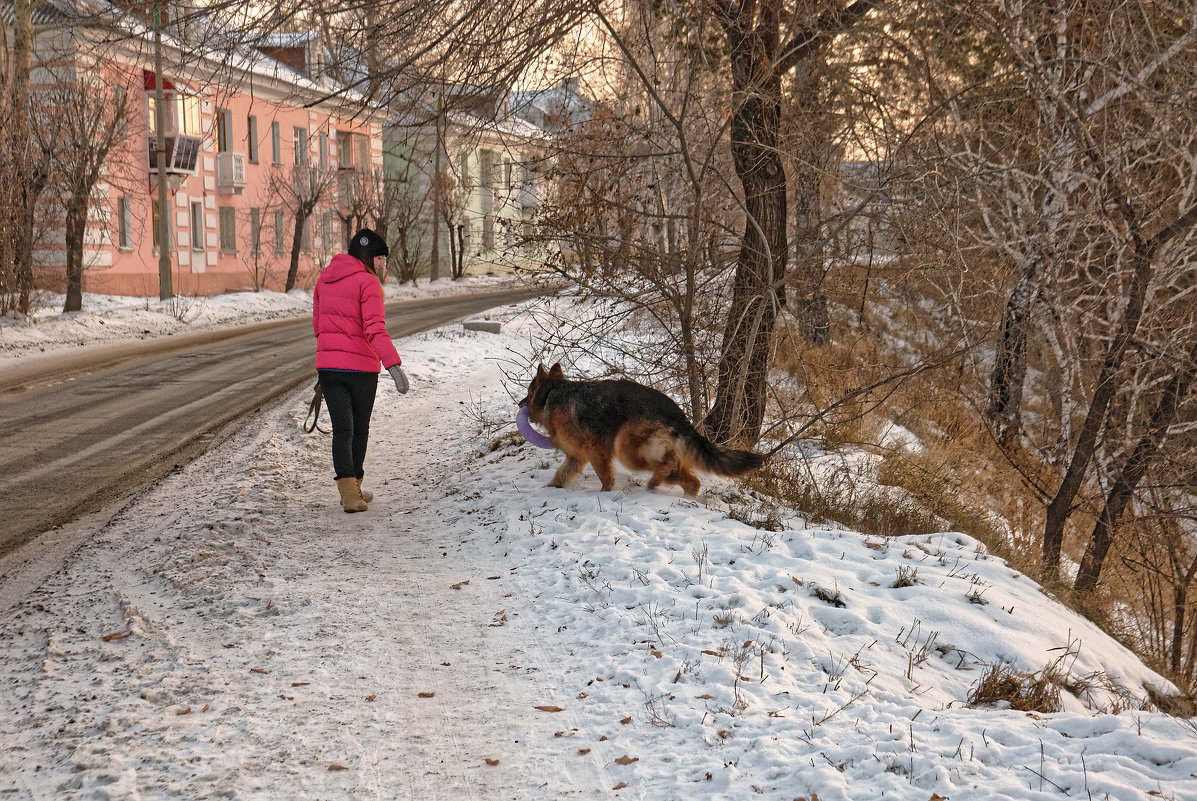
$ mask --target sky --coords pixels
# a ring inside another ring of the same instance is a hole
[[[380,382],[363,485],[376,494],[368,512],[349,515],[338,507],[327,435],[303,433],[307,386],[249,418],[236,434],[115,510],[76,525],[58,566],[33,587],[9,582],[0,592],[0,797],[7,799],[709,799],[1197,799],[1197,727],[1150,709],[1144,686],[1170,687],[1126,650],[968,536],[956,533],[886,538],[804,520],[800,510],[782,510],[779,531],[745,524],[766,507],[734,480],[707,477],[697,502],[672,489],[647,491],[643,478],[619,469],[615,491],[604,493],[590,468],[567,490],[545,487],[563,456],[525,443],[515,430],[515,406],[546,312],[542,302],[493,309],[501,334],[468,331],[458,322],[395,342],[413,387],[404,397]],[[91,343],[310,312],[310,296],[297,292],[196,300],[186,325],[152,301],[84,299],[96,311],[0,324],[0,367]],[[968,704],[981,679],[997,665],[1014,674],[1038,674],[1050,666],[1063,679],[1062,712],[1042,713]],[[574,378],[599,370],[578,354],[562,354]]]

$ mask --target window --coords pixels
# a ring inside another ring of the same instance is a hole
[[[370,142],[367,136],[358,134],[355,138],[359,148],[358,169],[365,171],[369,171],[371,163],[370,154]]]
[[[258,164],[257,120],[256,116],[250,115],[247,118],[247,158],[250,163]]]
[[[218,211],[219,219],[219,249],[225,253],[235,253],[237,249],[236,236],[236,224],[235,207],[220,207]]]
[[[326,213],[321,217],[321,249],[326,252],[332,250],[331,233],[331,222],[330,215]]]
[[[204,251],[204,232],[203,205],[201,201],[193,201],[190,205],[191,249],[194,251]]]
[[[118,245],[119,249],[132,250],[132,214],[129,197],[122,196],[118,198],[117,208],[118,224]]]
[[[513,165],[511,161],[504,161],[504,189],[508,192],[510,192],[512,188],[513,170]]]
[[[469,151],[461,153],[459,160],[459,167],[460,179],[462,187],[466,189],[470,188]]]
[[[261,252],[261,212],[259,208],[254,207],[250,209],[251,243],[251,251],[253,255],[259,255]]]
[[[480,185],[485,188],[493,188],[494,164],[493,152],[487,149],[482,149],[479,154],[480,156]]]
[[[309,217],[304,220],[301,236],[300,248],[302,252],[311,252],[311,217]]]
[[[492,252],[495,248],[495,240],[494,219],[493,215],[487,215],[483,216],[482,248],[483,252]]]
[[[229,111],[225,109],[217,109],[215,113],[214,128],[214,135],[217,152],[227,152],[231,149],[232,135],[231,115]]]
[[[164,96],[165,125],[166,133],[171,134],[175,133],[196,136],[202,135],[200,98],[190,95],[168,94]],[[151,133],[157,133],[156,98],[150,93],[147,97],[148,103],[148,124]]]
[[[276,254],[280,254],[284,253],[284,214],[282,210],[275,210],[273,214],[274,224],[274,236],[275,250]]]
[[[281,150],[281,142],[280,127],[278,121],[273,121],[271,124],[272,162],[275,165],[282,165]]]
[[[308,132],[306,128],[296,127],[293,129],[294,139],[294,164],[297,166],[303,166],[308,164]]]
[[[352,134],[345,131],[336,131],[339,167],[345,169],[354,167],[354,156],[352,138]]]
[[[319,166],[320,170],[324,171],[328,169],[328,138],[326,132],[320,132],[318,140]]]

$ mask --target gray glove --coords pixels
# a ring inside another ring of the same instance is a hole
[[[397,391],[401,394],[406,394],[410,388],[410,384],[408,378],[399,365],[397,364],[388,368],[388,372],[394,380]]]

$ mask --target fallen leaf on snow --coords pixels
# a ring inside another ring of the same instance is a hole
[[[118,632],[106,635],[101,638],[105,642],[110,642],[116,640],[122,640],[131,636],[133,632]]]
[[[718,656],[722,655],[718,652],[713,650],[705,649],[700,652],[708,655]]]
[[[629,765],[639,761],[639,759],[631,757],[626,754],[614,760],[616,764],[623,765]]]
[[[463,586],[469,585],[470,581],[466,580],[450,586],[453,590],[461,590]]]
[[[630,715],[620,721],[621,723],[626,725],[631,723],[633,719]]]
[[[650,652],[653,656],[659,659],[663,657],[663,652],[654,650]]]
[[[600,743],[601,742],[609,740],[607,739],[609,738],[605,735],[604,735],[599,738]]]
[[[494,767],[500,765],[500,760],[496,759],[485,758],[485,762],[490,766]]]
[[[377,695],[371,695],[366,697],[367,702],[372,702],[376,699]]]
[[[703,700],[710,700],[714,697],[708,693],[701,695],[696,697],[696,699]]]
[[[941,796],[936,793],[931,796],[930,801],[948,801],[950,800],[946,797]],[[1153,793],[1148,793],[1151,794]]]
[[[620,782],[620,783],[613,787],[612,790],[617,790],[626,788],[628,785],[624,782]]]
[[[577,750],[580,755],[584,755],[590,753],[591,749],[587,748],[581,748]]]
[[[564,708],[556,706],[536,706],[535,709],[546,712],[554,713],[564,711]]]
[[[335,763],[328,766],[328,771],[343,771],[349,769],[344,766]]]
[[[295,687],[308,686],[311,682],[293,682],[290,686]]]
[[[190,706],[178,711],[177,710],[176,715],[180,716],[188,714],[192,711]]]
[[[423,698],[430,698],[435,697],[435,692],[428,691],[418,693],[418,697]]]
[[[587,697],[587,693],[584,692],[580,692],[576,697],[579,699],[583,699]]]

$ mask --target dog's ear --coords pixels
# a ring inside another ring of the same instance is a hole
[[[549,374],[544,365],[541,362],[538,366],[537,379],[542,379],[547,378]]]
[[[564,373],[561,367],[560,363],[555,363],[549,372],[548,376],[551,378],[564,379]]]

